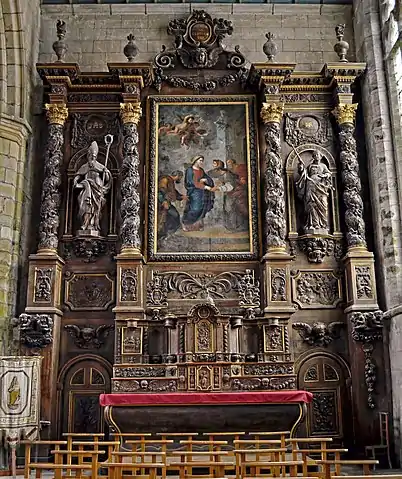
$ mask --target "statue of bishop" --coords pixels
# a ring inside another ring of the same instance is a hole
[[[98,236],[100,231],[100,223],[101,213],[106,201],[106,195],[110,189],[112,184],[112,177],[111,173],[106,166],[97,161],[98,154],[99,150],[97,142],[94,140],[88,149],[87,156],[87,162],[78,170],[74,179],[73,188],[81,190],[78,196],[79,214],[81,224],[78,234],[83,235]]]

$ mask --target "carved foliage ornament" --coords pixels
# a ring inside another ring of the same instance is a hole
[[[174,67],[177,60],[186,68],[211,68],[219,62],[221,56],[224,56],[226,61],[226,67],[231,68],[240,68],[244,66],[246,62],[245,58],[241,53],[237,45],[234,52],[225,51],[222,41],[226,35],[231,35],[233,31],[232,21],[224,19],[213,19],[209,14],[202,10],[194,10],[190,16],[186,19],[175,19],[169,22],[167,31],[169,35],[175,35],[175,48],[171,50],[167,50],[163,44],[161,52],[155,58],[154,62],[157,67],[166,68]]]
[[[121,112],[124,123],[123,130],[123,161],[121,169],[121,199],[120,212],[122,222],[120,232],[122,249],[131,249],[140,252],[141,242],[139,231],[140,227],[140,196],[138,191],[140,182],[139,167],[138,136],[137,126],[132,115],[129,122],[126,117],[123,117],[126,113]]]
[[[142,115],[142,111],[140,103],[120,103],[120,113],[122,121],[124,125],[128,123],[133,123],[137,125]]]
[[[379,310],[375,311],[365,312],[358,312],[352,313],[350,319],[353,326],[352,333],[352,337],[354,341],[362,343],[362,349],[364,353],[365,361],[365,381],[368,394],[367,402],[370,409],[374,409],[376,405],[374,397],[376,378],[377,380],[376,373],[377,366],[372,355],[374,348],[374,342],[382,340],[383,318],[383,312]]]
[[[71,324],[63,326],[73,339],[75,344],[78,348],[87,349],[92,349],[90,348],[99,349],[103,344],[105,339],[114,328],[114,325],[103,325],[96,327],[98,328],[88,326],[84,327],[80,327],[76,325]]]
[[[258,280],[255,280],[254,271],[247,269],[244,275],[240,280],[238,284],[239,296],[240,297],[239,304],[241,307],[249,309],[259,308],[260,304],[260,284]]]
[[[116,253],[114,242],[108,242],[101,239],[90,238],[85,239],[81,238],[75,238],[70,242],[63,243],[63,254],[66,259],[71,259],[72,257],[83,258],[84,262],[91,262],[96,261],[97,258],[108,254],[113,257]]]
[[[363,217],[363,203],[361,195],[361,184],[357,156],[356,141],[354,137],[354,126],[349,122],[345,122],[340,125],[339,142],[340,140],[340,161],[342,166],[343,198],[345,209],[344,215],[346,228],[346,239],[348,247],[366,247],[365,232],[365,225]]]
[[[373,288],[371,274],[371,268],[368,266],[355,266],[356,279],[356,283],[357,299],[373,299]]]
[[[56,121],[55,114],[55,110],[51,108],[52,115],[52,119],[49,118],[50,123],[48,129],[48,140],[45,154],[44,167],[44,177],[42,189],[40,212],[39,239],[38,250],[49,250],[56,251],[58,246],[59,211],[61,198],[60,193],[61,177],[60,166],[63,160],[63,155],[64,133],[63,128],[64,120],[62,123],[60,118]]]
[[[292,279],[293,285],[294,300],[302,310],[316,307],[323,308],[335,308],[341,300],[341,293],[340,278],[335,275],[332,271],[321,272],[302,271],[300,272],[293,272],[294,278]]]
[[[286,270],[282,268],[276,268],[271,271],[271,301],[286,301]]]
[[[332,238],[318,237],[307,237],[309,236],[299,238],[298,243],[300,250],[306,254],[307,258],[310,263],[322,263],[325,257],[334,255],[337,260],[338,260],[342,257],[343,251],[342,243],[338,240]]]
[[[324,114],[321,118],[313,115],[297,115],[290,113],[286,113],[285,118],[284,138],[289,145],[296,147],[304,143],[314,143],[322,145],[328,144],[332,137],[332,130],[329,121],[329,114]]]
[[[338,339],[340,336],[340,331],[345,325],[341,322],[332,322],[328,324],[321,322],[315,322],[311,324],[301,322],[297,322],[292,324],[293,329],[295,329],[299,334],[303,341],[312,346],[320,347],[327,346],[335,339]]]
[[[265,159],[265,196],[266,211],[265,215],[266,233],[266,244],[268,249],[276,248],[285,249],[286,224],[285,205],[285,190],[282,169],[280,127],[280,123],[283,111],[283,105],[275,104],[264,104],[261,115],[265,124],[265,138],[266,142]]]
[[[167,307],[167,297],[169,289],[168,287],[168,283],[165,277],[161,275],[158,271],[154,271],[153,274],[152,279],[147,285],[147,305],[151,307],[156,307],[158,308]]]
[[[65,122],[68,117],[68,110],[65,104],[45,104],[46,114],[48,121],[50,125],[54,124],[64,126]]]
[[[50,315],[42,314],[36,314],[32,315],[23,313],[13,321],[13,326],[18,327],[20,334],[20,342],[25,346],[29,348],[43,348],[52,343],[53,321]]]
[[[34,302],[51,302],[52,290],[53,268],[35,268],[35,277]]]
[[[333,111],[333,113],[336,118],[339,125],[348,124],[354,125],[355,122],[356,112],[358,104],[339,104]]]

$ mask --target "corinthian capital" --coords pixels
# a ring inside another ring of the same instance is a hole
[[[123,124],[133,123],[138,124],[142,114],[141,106],[139,102],[134,103],[120,103],[120,114]]]
[[[333,113],[339,125],[346,124],[354,124],[356,115],[356,111],[358,104],[344,104],[340,103],[333,111]]]
[[[68,110],[65,103],[57,104],[52,104],[45,104],[46,114],[49,124],[54,124],[63,125],[68,117]]]
[[[265,124],[270,123],[280,123],[282,119],[284,108],[284,103],[263,103],[263,106],[261,110],[261,118]]]

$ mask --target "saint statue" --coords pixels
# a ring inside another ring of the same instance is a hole
[[[306,234],[328,234],[329,230],[328,209],[328,197],[332,188],[331,173],[326,165],[322,161],[317,151],[312,154],[312,162],[306,167],[299,156],[299,177],[296,181],[296,189],[299,196],[304,202],[305,221],[304,228]]]
[[[18,381],[17,376],[14,376],[12,380],[8,389],[8,400],[7,404],[10,409],[14,409],[18,408],[20,401],[21,396],[20,393],[20,387]]]
[[[81,223],[79,234],[98,235],[100,230],[100,222],[101,212],[106,201],[106,195],[111,187],[112,181],[112,177],[111,173],[106,166],[97,161],[98,154],[99,150],[97,142],[94,140],[88,149],[87,156],[87,162],[78,170],[74,180],[73,187],[77,189],[81,190],[78,196],[79,212]]]

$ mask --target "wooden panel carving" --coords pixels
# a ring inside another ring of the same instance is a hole
[[[77,273],[67,273],[65,284],[65,304],[73,311],[105,311],[114,303],[115,286],[114,281],[108,274],[98,273],[87,273],[83,274]]]
[[[292,287],[293,301],[297,304],[300,309],[335,309],[342,299],[341,279],[331,270],[301,270],[294,272],[292,279]]]

